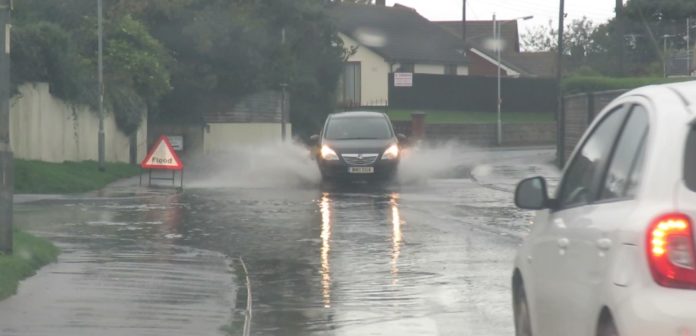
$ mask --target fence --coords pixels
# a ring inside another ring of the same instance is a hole
[[[497,124],[428,124],[426,116],[425,135],[425,139],[429,142],[436,142],[457,141],[467,145],[478,146],[493,146],[497,145]],[[511,146],[550,145],[554,144],[556,136],[556,123],[523,123],[519,124],[503,124],[503,146]],[[411,122],[401,121],[393,122],[396,132],[411,135]]]
[[[394,77],[392,73],[389,78],[389,104],[391,108],[410,109],[491,112],[497,111],[497,78],[491,77],[417,74],[413,74],[413,87],[394,87]],[[554,80],[550,79],[526,78],[501,78],[501,109],[505,112],[514,112],[553,113],[556,109],[557,86]]]
[[[562,122],[560,124],[560,136],[557,146],[557,154],[560,164],[564,165],[586,130],[594,119],[596,115],[602,111],[609,103],[626,91],[624,90],[609,91],[579,94],[564,97]]]
[[[98,160],[97,140],[99,119],[97,113],[86,107],[67,104],[51,95],[47,82],[21,85],[18,95],[12,97],[10,112],[10,136],[11,146],[16,158],[46,161],[52,162]],[[146,153],[146,136],[147,123],[145,119],[133,139],[121,132],[117,127],[113,114],[107,113],[104,122],[105,136],[106,134],[105,151],[107,161],[126,162],[142,160]]]

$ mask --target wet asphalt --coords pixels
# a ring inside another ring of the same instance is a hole
[[[87,196],[40,200],[16,205],[17,226],[54,240],[63,250],[60,260],[23,284],[18,295],[0,303],[0,335],[94,335],[177,335],[243,335],[245,328],[254,335],[513,335],[509,288],[511,267],[516,247],[528,230],[532,214],[514,209],[511,193],[517,180],[531,175],[558,175],[547,163],[554,158],[550,149],[489,152],[454,173],[388,186],[357,185],[336,187],[311,183],[262,187],[195,184],[181,192],[164,188],[140,188],[127,183]]]

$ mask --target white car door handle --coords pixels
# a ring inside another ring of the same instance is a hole
[[[559,238],[557,242],[559,247],[562,249],[566,249],[569,245],[569,240],[566,238]]]
[[[612,242],[610,239],[606,238],[601,238],[603,239],[598,239],[596,243],[598,249],[599,249],[602,251],[608,251],[610,248],[611,250]]]

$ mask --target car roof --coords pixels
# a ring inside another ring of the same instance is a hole
[[[333,118],[362,118],[373,117],[371,118],[378,117],[385,117],[385,114],[381,112],[361,111],[349,111],[347,112],[343,112],[335,113],[330,116]]]
[[[683,82],[646,86],[634,89],[624,94],[623,96],[643,95],[652,99],[668,92],[675,94],[685,105],[689,106],[694,103],[696,103],[696,81],[687,81]]]
[[[687,82],[673,83],[666,86],[676,92],[685,103],[687,105],[691,105],[695,102],[696,98],[696,81],[685,81]]]

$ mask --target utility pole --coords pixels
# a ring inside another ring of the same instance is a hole
[[[280,84],[281,88],[281,138],[284,143],[287,139],[287,132],[286,125],[288,121],[288,116],[286,112],[286,105],[287,83],[284,82]],[[286,39],[286,29],[282,27],[281,34],[281,45],[283,49],[285,47]]]
[[[616,18],[617,27],[616,34],[616,46],[619,48],[617,57],[618,59],[617,70],[620,76],[623,76],[624,72],[624,59],[625,55],[624,46],[624,42],[625,28],[623,10],[623,0],[616,0],[615,12]]]
[[[557,91],[557,115],[556,119],[557,123],[557,142],[558,164],[561,168],[565,162],[565,138],[563,133],[564,129],[564,119],[563,102],[562,81],[563,65],[564,45],[563,41],[564,29],[565,7],[565,0],[560,0],[559,11],[558,48],[556,77]]]
[[[98,70],[99,92],[99,119],[98,142],[98,167],[100,171],[105,171],[105,142],[104,119],[104,93],[103,70],[103,11],[102,0],[98,0]]]
[[[3,31],[0,37],[1,45],[4,46],[4,52],[0,52],[0,254],[10,255],[13,251],[13,202],[14,182],[13,167],[14,169],[13,156],[10,144],[9,121],[10,106],[9,102],[10,96],[10,49],[11,43],[10,39],[12,0],[0,0],[0,26]]]

